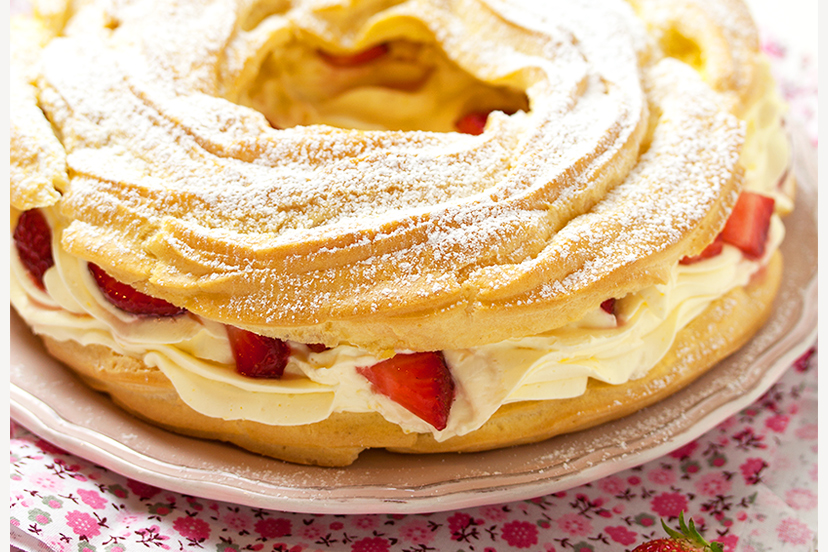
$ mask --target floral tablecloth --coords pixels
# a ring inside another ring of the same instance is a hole
[[[531,500],[432,514],[392,515],[310,515],[271,511],[178,494],[128,479],[65,452],[12,423],[11,432],[11,528],[13,540],[25,550],[73,552],[126,552],[134,550],[179,550],[297,552],[336,551],[365,552],[417,552],[428,551],[499,552],[513,550],[576,552],[627,550],[648,539],[663,536],[660,517],[674,525],[681,510],[690,514],[709,540],[723,542],[726,551],[816,551],[817,525],[817,355],[812,349],[798,360],[760,400],[694,441],[661,458],[580,487]]]
[[[688,511],[708,539],[723,542],[726,552],[809,551],[817,550],[817,354],[813,348],[799,359],[762,398],[689,444],[661,458],[580,487],[530,500],[433,514],[391,515],[312,515],[270,511],[184,495],[136,482],[59,449],[11,421],[10,435],[10,533],[13,549],[41,552],[125,552],[137,550],[276,551],[422,552],[426,551],[499,552],[515,550],[572,552],[630,550],[647,539],[663,536],[659,518],[675,526],[679,512]],[[791,107],[789,116],[804,127],[813,144],[817,146],[817,60],[777,35],[766,33],[763,47],[772,60],[782,90]]]

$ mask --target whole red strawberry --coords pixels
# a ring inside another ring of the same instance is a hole
[[[685,523],[682,511],[679,516],[680,532],[668,527],[662,519],[662,527],[671,537],[658,539],[644,543],[636,547],[632,552],[723,552],[722,544],[715,542],[711,543],[705,540],[700,534],[696,528],[691,517],[689,524]]]
[[[19,259],[40,289],[45,289],[43,278],[46,271],[54,265],[51,244],[51,230],[42,212],[38,208],[23,212],[20,216],[14,231],[13,236]]]
[[[144,294],[136,290],[129,285],[118,281],[97,265],[89,263],[89,269],[102,293],[115,306],[129,313],[142,316],[156,316],[165,317],[174,316],[184,313],[185,309],[176,306],[164,300]]]

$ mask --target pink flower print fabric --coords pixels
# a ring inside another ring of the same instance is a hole
[[[415,515],[312,515],[270,511],[179,494],[121,476],[71,455],[12,423],[10,447],[12,528],[45,543],[54,551],[125,552],[135,550],[170,550],[294,552],[390,552],[617,551],[630,550],[646,540],[663,536],[660,519],[676,527],[679,513],[692,517],[708,540],[717,540],[729,552],[813,551],[817,536],[817,355],[813,354],[787,372],[762,398],[699,438],[654,461],[569,490],[528,500],[449,512]]]

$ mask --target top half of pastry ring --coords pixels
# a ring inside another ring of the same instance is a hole
[[[431,350],[472,346],[545,331],[570,322],[604,301],[661,281],[679,258],[701,251],[720,231],[743,185],[744,114],[770,92],[759,61],[757,33],[743,5],[734,1],[670,0],[603,1],[397,0],[205,0],[197,2],[149,0],[42,7],[12,23],[12,212],[45,206],[67,252],[99,265],[120,280],[202,316],[273,336],[310,343],[350,343],[372,350]],[[458,120],[484,113],[478,135],[457,132]]]

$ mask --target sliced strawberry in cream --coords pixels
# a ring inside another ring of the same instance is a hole
[[[22,213],[19,218],[13,234],[14,242],[21,262],[39,288],[45,290],[43,279],[45,272],[54,265],[51,246],[51,230],[42,212],[36,208]]]
[[[603,310],[609,314],[614,314],[616,301],[613,297],[602,302],[600,306]]]
[[[332,66],[341,68],[356,67],[367,64],[384,56],[388,53],[390,47],[386,44],[380,44],[353,54],[346,54],[342,55],[325,52],[321,50],[318,51],[319,56],[327,63]]]
[[[771,217],[774,211],[774,199],[763,195],[743,190],[722,232],[722,240],[726,243],[739,248],[747,258],[756,259],[761,258],[765,250]]]
[[[710,245],[709,244],[700,254],[693,256],[686,256],[680,260],[680,264],[685,265],[693,264],[719,255],[723,249],[724,243],[721,232]]]
[[[472,135],[478,135],[483,134],[489,113],[487,112],[470,112],[463,116],[455,122],[455,127],[459,132]]]
[[[390,399],[439,430],[446,428],[449,415],[455,392],[455,386],[450,372],[441,353],[431,352],[399,354],[391,358],[368,367],[357,367],[357,372],[370,381],[374,390]]]
[[[291,352],[290,345],[286,342],[279,339],[264,336],[233,326],[226,326],[227,332],[231,347],[236,363],[236,371],[243,376],[254,378],[277,379],[282,376],[287,365]]]
[[[168,317],[183,314],[186,310],[176,306],[162,299],[153,297],[140,292],[129,285],[118,281],[97,265],[89,263],[89,269],[103,295],[115,306],[129,313],[141,316],[149,316]]]

